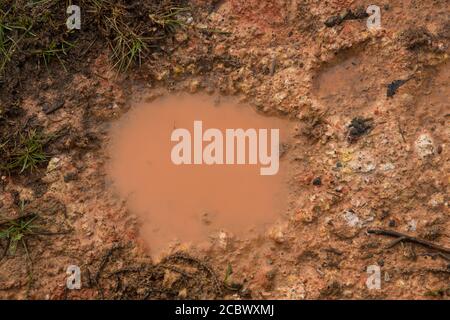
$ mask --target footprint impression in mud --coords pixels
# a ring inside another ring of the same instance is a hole
[[[138,104],[112,129],[110,150],[111,160],[109,171],[114,187],[120,196],[126,198],[130,211],[137,214],[141,223],[141,235],[146,241],[152,253],[156,254],[176,243],[202,244],[222,231],[241,237],[264,230],[265,226],[276,221],[285,212],[288,194],[286,161],[279,159],[279,144],[288,142],[292,124],[287,120],[261,115],[248,106],[239,105],[231,100],[217,105],[211,97],[182,95],[161,99],[151,103]]]

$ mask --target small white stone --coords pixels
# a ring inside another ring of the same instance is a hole
[[[55,170],[59,167],[59,164],[61,159],[56,157],[52,158],[51,158],[48,164],[47,168],[47,172],[51,172]]]
[[[230,240],[230,236],[225,232],[224,231],[220,231],[218,238],[218,242],[220,247],[225,250],[229,245]]]
[[[344,218],[347,223],[350,227],[362,227],[362,223],[360,219],[356,213],[350,210],[346,210],[344,213]]]
[[[408,231],[414,231],[412,232],[416,231],[417,225],[417,221],[415,220],[410,220],[408,223]]]
[[[395,169],[395,165],[392,163],[388,163],[380,165],[381,170],[384,171],[388,171],[393,170]]]
[[[434,209],[439,207],[444,204],[444,195],[441,193],[437,193],[432,195],[428,203],[429,206]]]
[[[270,239],[279,244],[284,243],[286,240],[285,235],[281,226],[275,226],[270,230],[268,235]]]
[[[435,152],[435,150],[432,138],[429,135],[425,134],[421,134],[415,142],[415,147],[416,151],[419,156],[419,157],[423,159],[433,155]]]
[[[276,103],[280,103],[285,99],[287,98],[288,94],[285,92],[281,91],[281,92],[276,93],[273,98],[274,98],[274,99]]]

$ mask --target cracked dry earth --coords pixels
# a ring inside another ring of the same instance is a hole
[[[158,53],[125,74],[117,74],[108,58],[109,48],[101,48],[87,61],[88,67],[66,75],[56,61],[40,78],[20,82],[20,95],[26,112],[20,117],[41,123],[47,133],[59,133],[47,166],[27,176],[3,176],[0,183],[0,204],[3,215],[13,218],[19,213],[19,203],[26,202],[26,211],[38,214],[35,223],[53,235],[39,235],[27,239],[28,256],[20,245],[14,254],[6,254],[0,262],[0,297],[4,299],[148,299],[213,298],[242,299],[450,299],[449,258],[427,247],[405,241],[389,248],[392,238],[367,233],[368,229],[393,230],[450,247],[449,197],[449,60],[449,1],[381,0],[377,2],[336,0],[226,0],[191,2],[191,18],[163,48],[165,53]],[[139,217],[130,211],[125,200],[117,196],[107,175],[109,130],[136,102],[150,101],[179,92],[211,94],[218,99],[232,96],[262,113],[291,120],[296,128],[282,160],[289,163],[288,208],[259,235],[235,235],[227,231],[212,234],[206,247],[181,242],[170,246],[158,257],[149,256],[149,245],[141,238]],[[347,9],[366,8],[371,3],[381,7],[381,29],[368,31],[365,19],[347,20],[333,27],[326,27],[324,21]],[[66,269],[70,264],[81,267],[82,289],[66,290]],[[371,265],[379,265],[381,272],[381,289],[368,289],[366,269]],[[64,101],[63,107],[48,115],[43,110],[43,105]],[[391,96],[387,96],[388,87],[396,80],[407,80]]]

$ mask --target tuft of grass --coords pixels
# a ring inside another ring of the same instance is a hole
[[[103,0],[84,0],[83,6],[86,6],[88,11],[88,12],[95,13],[95,14],[100,15],[106,10],[106,6],[111,6],[113,5],[109,2],[111,1]]]
[[[25,240],[27,236],[34,234],[34,229],[37,227],[31,223],[38,217],[34,214],[28,214],[30,215],[25,215],[14,220],[10,220],[6,222],[2,223],[0,231],[0,239],[3,239],[7,241],[7,245],[5,249],[4,254],[5,256],[8,252],[13,256],[15,254],[18,244],[21,243],[29,259],[29,252]],[[22,208],[23,210],[23,203]]]
[[[43,5],[54,4],[58,2],[57,0],[31,0],[27,5],[32,7],[35,6]]]
[[[141,8],[140,21],[133,17],[138,13],[131,11],[136,10],[126,6],[117,6],[112,8],[109,13],[104,13],[104,18],[106,29],[109,33],[111,39],[110,44],[112,51],[112,59],[114,63],[114,67],[122,71],[126,71],[132,64],[136,62],[140,65],[144,55],[148,52],[150,47],[156,47],[159,40],[163,40],[170,34],[175,32],[177,28],[184,26],[184,22],[179,18],[179,14],[189,10],[188,8],[176,6],[169,2],[163,5],[152,7],[150,8],[144,5]],[[105,11],[104,5],[102,0],[97,0],[98,4],[93,6],[99,11]]]
[[[120,0],[116,1],[108,0],[81,0],[80,4],[84,9],[84,20],[89,26],[89,30],[110,44],[112,64],[122,72],[127,70],[135,63],[141,64],[152,48],[156,47],[179,28],[185,26],[181,15],[191,9],[184,5],[185,1],[181,0],[162,0],[135,2]],[[65,32],[65,23],[60,16],[64,17],[64,1],[56,0],[32,0],[22,1],[8,0],[5,6],[0,6],[0,80],[4,80],[6,67],[11,64],[19,63],[16,53],[21,50],[20,62],[31,57],[36,57],[39,64],[43,63],[48,70],[51,60],[57,60],[67,72],[63,57],[67,55],[69,50],[75,46],[75,42],[67,39],[78,39],[78,33]],[[49,42],[56,35],[63,35],[56,40]]]
[[[68,51],[69,50],[75,46],[75,44],[64,40],[60,43],[55,42],[57,41],[52,41],[49,46],[48,48],[40,50],[36,50],[32,52],[33,54],[37,55],[42,58],[47,69],[48,69],[48,65],[52,59],[56,57],[66,72],[67,72],[67,70],[61,58],[61,54],[62,55],[66,56]]]
[[[142,55],[148,48],[146,44],[150,39],[137,34],[125,24],[114,18],[107,18],[115,34],[115,38],[111,44],[112,53],[112,57],[115,62],[114,67],[117,67],[121,71],[126,71],[134,61],[138,61],[141,64]]]
[[[9,37],[7,33],[12,31],[13,27],[11,26],[5,21],[9,11],[5,12],[0,10],[0,75],[2,75],[7,63],[11,60],[12,54],[14,53],[16,46],[16,42],[10,37]]]
[[[446,288],[441,288],[434,290],[430,290],[425,293],[424,296],[429,297],[441,298],[447,296],[445,295],[450,296],[450,286]]]
[[[223,281],[223,286],[229,290],[234,291],[238,291],[242,289],[242,285],[243,284],[232,281],[232,277],[233,271],[232,266],[228,261],[227,267]]]
[[[7,156],[6,163],[2,167],[8,171],[12,171],[17,170],[21,173],[27,170],[32,171],[36,169],[38,165],[47,161],[48,157],[44,150],[44,146],[48,140],[40,133],[33,129],[25,132],[20,132],[17,140],[11,147],[8,140],[1,144],[0,143],[0,148]]]
[[[7,11],[2,11],[0,8],[0,77],[3,76],[4,71],[7,64],[11,61],[13,54],[17,51],[19,43],[23,40],[24,37],[30,34],[34,36],[30,31],[34,24],[26,17],[18,17],[14,23],[7,21],[10,13],[11,8]],[[21,36],[15,38],[11,35],[16,32],[22,32]]]
[[[233,272],[232,266],[228,261],[226,272],[225,270],[225,274],[224,278],[223,283],[227,284]]]
[[[6,241],[6,246],[3,246],[4,250],[2,255],[0,255],[0,261],[8,254],[14,255],[20,243],[23,247],[30,264],[32,262],[27,245],[27,239],[36,236],[47,236],[67,234],[71,230],[65,230],[57,232],[44,231],[41,226],[34,224],[34,221],[41,216],[40,215],[32,212],[26,212],[25,207],[25,201],[21,200],[19,208],[19,216],[14,219],[0,220],[0,240]]]
[[[172,33],[176,31],[176,28],[181,27],[185,25],[183,21],[177,18],[180,13],[188,11],[188,9],[183,7],[169,7],[154,13],[150,13],[149,16],[150,20],[155,24],[159,26],[165,30]]]

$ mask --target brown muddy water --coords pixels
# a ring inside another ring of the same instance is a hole
[[[278,129],[280,134],[279,144],[286,143],[291,135],[292,125],[288,120],[260,115],[253,108],[230,101],[216,103],[213,97],[178,95],[148,103],[137,104],[120,120],[111,132],[109,175],[119,196],[126,199],[130,211],[138,216],[141,224],[141,235],[150,249],[152,255],[161,253],[172,245],[184,243],[199,245],[208,243],[222,231],[241,237],[258,234],[270,224],[280,219],[287,209],[288,189],[287,181],[288,163],[281,156],[278,173],[271,175],[261,175],[261,169],[270,165],[260,163],[261,158],[259,153],[255,163],[250,164],[250,139],[246,139],[246,150],[245,164],[237,164],[237,141],[234,146],[235,156],[233,165],[228,154],[226,129],[255,129],[257,141],[264,145],[259,129]],[[223,147],[219,150],[220,144],[210,155],[217,156],[215,164],[201,156],[209,150],[207,146],[214,141],[223,139]],[[192,139],[171,139],[175,129],[187,129]],[[200,141],[202,135],[210,128],[218,129],[215,134],[223,133],[222,139],[216,135],[208,141]],[[271,142],[277,140],[267,130],[267,157],[271,154]],[[185,160],[191,164],[174,164],[173,153]],[[194,121],[202,121],[202,131],[194,131]],[[258,152],[264,151],[264,146],[258,144]],[[184,148],[180,152],[173,151],[176,146]]]

